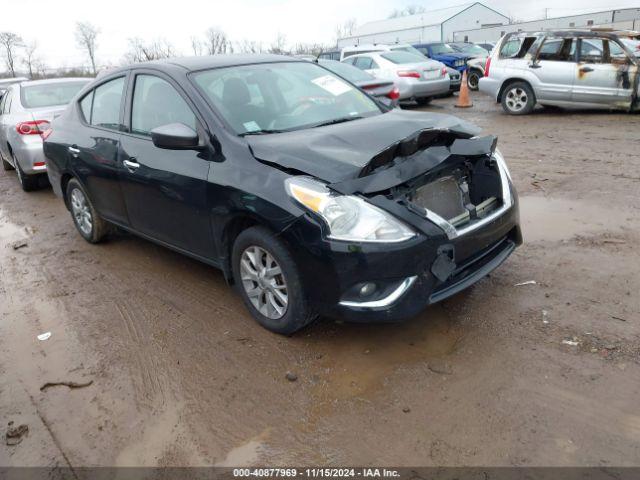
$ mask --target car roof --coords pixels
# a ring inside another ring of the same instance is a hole
[[[53,84],[61,83],[78,82],[88,82],[94,79],[90,77],[61,77],[59,78],[44,79],[38,80],[25,81],[18,83],[22,87],[27,86],[31,86]]]
[[[137,63],[109,71],[108,74],[120,71],[124,71],[136,68],[144,68],[145,66],[164,67],[170,68],[177,67],[190,71],[196,71],[217,68],[246,65],[264,63],[289,62],[305,62],[305,60],[289,56],[272,54],[221,54],[217,55],[177,57],[147,62]]]

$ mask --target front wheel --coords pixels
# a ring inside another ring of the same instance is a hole
[[[470,90],[477,91],[479,88],[479,82],[481,75],[479,71],[475,70],[470,70],[468,74],[467,80],[468,86]]]
[[[88,196],[80,184],[76,179],[71,179],[67,186],[66,194],[74,223],[81,236],[87,241],[91,243],[97,243],[101,241],[110,230],[109,224],[98,215],[93,206]]]
[[[316,317],[308,304],[297,267],[285,244],[267,229],[263,227],[256,226],[243,231],[235,241],[232,254],[232,264],[235,285],[249,311],[256,321],[272,332],[283,334],[291,334],[312,322]]]
[[[501,103],[505,112],[512,115],[524,115],[530,113],[534,108],[536,101],[533,91],[527,83],[523,82],[515,82],[507,86],[507,87],[503,93]]]

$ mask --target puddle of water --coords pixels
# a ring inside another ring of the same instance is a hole
[[[244,467],[254,465],[259,459],[261,454],[265,447],[265,440],[269,433],[269,428],[259,435],[251,439],[247,442],[229,451],[223,460],[215,464],[216,467]]]
[[[441,306],[432,306],[417,317],[401,324],[379,325],[358,325],[350,324],[340,325],[333,336],[321,338],[313,345],[314,350],[323,354],[319,361],[320,369],[318,373],[319,381],[316,387],[317,398],[327,401],[341,400],[365,396],[382,387],[384,382],[395,369],[404,365],[410,365],[432,358],[445,356],[453,352],[461,334],[452,326],[448,316]]]
[[[575,235],[603,231],[620,230],[625,226],[630,226],[634,216],[631,212],[618,209],[609,209],[597,204],[584,201],[542,197],[536,196],[527,196],[520,199],[521,220],[525,242],[550,241],[558,241],[571,238]]]

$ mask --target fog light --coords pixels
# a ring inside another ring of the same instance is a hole
[[[359,295],[362,297],[364,297],[372,295],[376,290],[376,284],[374,283],[368,282],[370,283],[365,283],[361,288],[360,286]]]

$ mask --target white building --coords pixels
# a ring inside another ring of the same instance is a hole
[[[414,44],[425,42],[454,41],[454,32],[458,31],[505,25],[509,23],[509,18],[481,3],[477,2],[469,4],[429,11],[414,15],[388,19],[366,23],[356,29],[353,35],[338,40],[338,47],[375,43],[410,43]]]
[[[617,29],[640,30],[640,8],[628,8],[626,9],[612,10],[532,21],[490,27],[469,29],[459,29],[454,32],[453,37],[454,41],[484,42],[497,41],[506,33],[517,31],[530,32],[559,29],[580,29],[598,27],[605,27]]]

